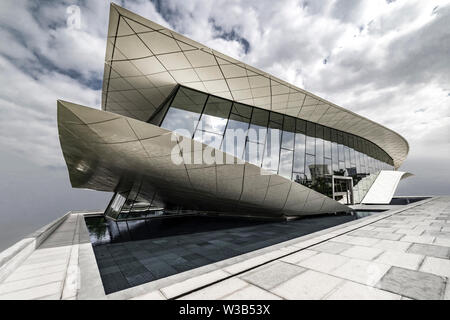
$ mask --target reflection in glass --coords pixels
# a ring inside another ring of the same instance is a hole
[[[290,150],[294,150],[294,142],[295,120],[294,118],[285,116],[283,126],[282,147],[282,148]]]
[[[345,160],[344,148],[343,141],[343,137],[342,133],[338,133],[337,137],[338,139],[338,156],[339,162],[344,162]]]
[[[223,137],[224,136],[204,131],[197,130],[195,134],[194,139],[195,140],[210,146],[219,150]]]
[[[325,175],[329,175],[333,174],[332,164],[332,160],[330,159],[325,159],[324,174]]]
[[[298,183],[305,185],[306,183],[306,176],[302,173],[294,172],[292,176],[292,180],[293,180]]]
[[[226,100],[211,96],[209,97],[199,124],[199,129],[219,134],[223,134],[229,115],[231,107],[231,102]]]
[[[365,139],[317,124],[278,113],[248,106],[188,89],[180,86],[172,101],[168,101],[149,122],[157,124],[166,111],[166,115],[162,121],[161,127],[171,130],[185,129],[184,135],[214,147],[268,170],[307,185],[315,190],[328,194],[329,174],[353,176],[355,185],[366,175],[387,168],[392,169],[392,159],[379,147]]]
[[[330,159],[332,159],[332,145],[331,141],[325,140],[324,141],[324,157]]]
[[[253,111],[250,128],[249,127],[248,137],[249,141],[255,142],[257,143],[264,144],[266,139],[268,121],[269,113],[268,111],[258,109],[254,109]]]
[[[294,160],[294,170],[295,172],[304,173],[305,155],[305,135],[301,133],[296,133],[295,136]]]
[[[161,125],[161,127],[172,131],[176,131],[183,136],[192,137],[204,105],[208,96],[199,92],[182,87],[180,87]]]
[[[255,165],[260,167],[261,165],[263,152],[264,150],[264,146],[263,144],[259,144],[249,141],[248,141],[245,148],[245,158],[244,160]]]
[[[306,136],[306,153],[311,155],[315,155],[315,138],[310,136]]]
[[[328,159],[332,159],[332,147],[331,136],[331,132],[330,128],[324,127],[324,138],[323,136],[324,144],[324,157]]]
[[[324,142],[321,138],[317,137],[316,140],[316,153],[315,151],[316,159],[316,164],[323,164],[324,162],[324,147],[323,149]]]
[[[181,135],[191,138],[193,134],[200,115],[201,114],[171,107],[168,111],[166,116],[161,125],[161,127],[171,131],[175,131]]]
[[[242,159],[244,150],[247,133],[249,126],[249,120],[243,117],[231,114],[227,127],[222,145],[221,150]]]
[[[110,205],[105,212],[105,216],[106,215],[114,219],[118,219],[117,218],[120,213],[123,206],[126,200],[127,195],[123,195],[119,193],[116,193]]]
[[[356,160],[355,151],[352,147],[352,149],[350,149],[350,161],[352,166],[356,166]]]
[[[345,160],[345,164],[346,168],[350,168],[351,167],[350,158],[350,150],[348,146],[344,146]]]
[[[275,122],[276,123],[280,126],[284,125],[283,124],[283,118],[284,118],[282,114],[274,112],[270,112],[270,117],[269,121],[271,122]]]
[[[204,105],[208,97],[208,95],[204,93],[200,93],[200,92],[183,87],[180,87],[171,105],[173,107],[185,110],[194,112],[201,113]]]
[[[131,218],[144,217],[146,216],[150,207],[150,202],[144,198],[138,195],[134,201],[133,205],[127,218]]]
[[[357,174],[361,174],[360,156],[360,153],[357,151],[354,151],[355,155],[355,159],[356,163]]]
[[[312,181],[315,177],[314,178],[315,168],[315,156],[306,154],[305,170],[305,175],[308,181]]]
[[[311,123],[308,122],[307,124],[307,128],[306,147],[306,153],[311,155],[315,155],[315,125]]]
[[[339,161],[339,168],[340,174],[338,175],[347,175],[345,164],[345,162]]]
[[[280,161],[279,174],[280,175],[286,178],[291,179],[292,174],[293,162],[293,151],[284,149],[281,149],[280,157]]]
[[[209,115],[204,114],[201,118],[200,122],[197,129],[212,132],[219,134],[223,134],[224,131],[227,123],[227,119],[225,118],[220,118]]]
[[[265,148],[263,163],[263,168],[267,170],[273,170],[278,171],[279,160],[280,148],[281,130],[274,128],[269,128],[268,131]]]
[[[338,171],[339,169],[339,164],[338,149],[338,145],[336,142],[332,142],[331,147],[332,145],[332,159],[333,171]]]
[[[232,109],[232,113],[248,119],[250,119],[252,114],[252,109],[254,108],[238,103],[234,103]]]

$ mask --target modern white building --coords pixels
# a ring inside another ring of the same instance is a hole
[[[389,203],[401,178],[406,176],[397,170],[405,159],[409,150],[408,142],[396,132],[264,72],[207,47],[116,5],[111,4],[102,94],[102,111],[58,100],[58,125],[61,144],[73,187],[115,192],[105,212],[112,219],[123,219],[149,217],[160,213],[160,207],[171,213],[197,211],[220,214],[283,217],[349,211],[348,205],[362,203]]]

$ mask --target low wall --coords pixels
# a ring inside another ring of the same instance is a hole
[[[4,280],[37,248],[63,223],[72,212],[70,211],[63,216],[46,225],[18,242],[0,253],[0,283]]]

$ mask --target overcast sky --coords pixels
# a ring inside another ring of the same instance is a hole
[[[401,170],[412,172],[417,176],[401,182],[397,195],[450,194],[450,0],[327,0],[247,1],[166,0],[162,1],[130,0],[116,3],[204,44],[263,70],[388,127],[403,135],[410,144],[410,155]],[[56,99],[63,99],[100,109],[102,77],[110,1],[94,0],[39,1],[27,0],[1,0],[0,5],[0,190],[0,250],[27,233],[72,209],[104,209],[111,194],[71,189],[58,138],[56,123]],[[67,22],[72,4],[80,7],[80,28],[69,28]]]

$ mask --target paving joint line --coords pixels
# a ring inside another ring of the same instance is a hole
[[[303,248],[269,260],[252,267],[246,269],[230,275],[219,280],[217,280],[207,284],[178,295],[168,299],[169,300],[174,300],[178,299],[216,284],[251,271],[260,267],[294,254],[305,250],[314,246],[318,245],[354,231],[375,223],[407,210],[426,204],[432,201],[441,198],[439,197],[435,197],[418,202],[420,203],[413,204],[411,207],[401,209],[390,214],[384,217],[378,219],[374,221],[348,231],[341,233],[340,234],[307,246]]]

